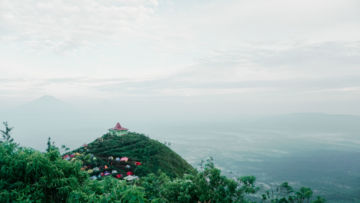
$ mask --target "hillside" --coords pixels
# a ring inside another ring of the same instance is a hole
[[[94,179],[102,176],[107,173],[111,173],[115,177],[119,174],[121,175],[117,177],[123,177],[127,176],[129,172],[139,177],[144,176],[150,173],[156,173],[160,170],[171,177],[180,177],[185,173],[190,173],[194,171],[193,167],[177,154],[164,144],[163,144],[144,135],[132,132],[129,132],[125,135],[119,136],[107,134],[86,145],[79,148],[70,153],[74,158],[82,159],[84,163],[84,170],[87,170]],[[120,159],[125,157],[129,160],[126,161],[120,161]]]
[[[118,124],[114,128],[109,129],[110,133],[117,129],[117,134],[106,134],[96,140],[62,156],[59,151],[49,137],[46,153],[29,148],[23,147],[13,141],[9,128],[5,124],[5,131],[0,131],[4,138],[0,140],[0,202],[121,202],[128,203],[161,202],[165,203],[178,202],[188,203],[193,202],[288,202],[301,203],[305,202],[318,203],[325,203],[324,198],[313,196],[313,191],[305,186],[298,189],[293,188],[286,182],[262,191],[255,183],[256,179],[253,175],[234,178],[227,178],[215,166],[212,159],[202,163],[198,171],[194,169],[178,155],[166,146],[141,134],[132,133]],[[163,171],[155,174],[151,173],[159,170]],[[140,181],[131,181],[140,177]]]

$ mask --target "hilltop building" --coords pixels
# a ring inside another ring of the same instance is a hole
[[[127,128],[123,128],[120,124],[119,121],[115,126],[114,128],[110,128],[109,131],[110,134],[119,136],[127,134],[128,130]]]

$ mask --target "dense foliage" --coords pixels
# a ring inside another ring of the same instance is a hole
[[[136,203],[148,202],[161,203],[182,202],[186,203],[195,202],[261,202],[282,203],[291,202],[298,203],[309,202],[320,203],[325,201],[321,198],[313,199],[313,193],[310,188],[301,188],[297,191],[285,183],[276,188],[261,195],[260,189],[255,184],[255,177],[249,176],[232,179],[221,175],[221,171],[215,167],[211,159],[201,165],[200,171],[192,170],[181,176],[173,176],[161,171],[161,166],[158,172],[145,175],[138,180],[134,181],[119,180],[110,176],[103,177],[98,180],[91,180],[88,173],[82,170],[83,164],[82,160],[65,161],[49,138],[47,151],[43,153],[32,149],[20,147],[10,139],[4,139],[0,144],[0,202],[113,202]],[[143,158],[139,151],[138,158]]]
[[[67,162],[62,160],[58,151],[57,150],[53,150],[47,153],[42,153],[31,149],[18,147],[16,144],[9,142],[3,142],[0,147],[0,164],[1,168],[0,173],[0,202],[29,201],[42,200],[48,202],[61,202],[66,200],[71,192],[82,186],[88,179],[87,174],[81,171],[81,163],[78,162],[74,163]]]

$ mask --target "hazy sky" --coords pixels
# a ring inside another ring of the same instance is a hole
[[[171,106],[173,102],[179,102],[175,106],[179,108],[183,105],[191,105],[200,111],[223,111],[240,113],[311,112],[346,113],[360,114],[359,104],[360,100],[360,1],[356,0],[165,0],[11,0],[0,0],[0,104],[8,106],[32,100],[43,95],[51,95],[69,102],[81,102],[92,103],[108,101],[148,102],[149,107],[154,104]]]

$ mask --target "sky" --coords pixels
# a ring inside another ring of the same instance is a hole
[[[343,114],[359,114],[360,88],[360,2],[356,0],[211,0],[79,0],[75,1],[65,0],[0,0],[0,105],[5,109],[28,102],[44,95],[50,95],[69,103],[93,106],[125,102],[127,107],[152,112],[162,107],[167,111],[197,113],[214,112],[213,116],[220,112],[226,115],[273,113],[316,112]]]

